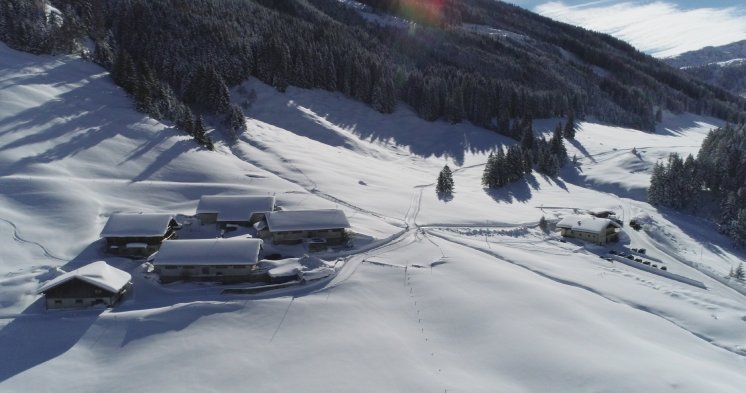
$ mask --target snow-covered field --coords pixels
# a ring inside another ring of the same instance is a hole
[[[0,349],[0,391],[175,391],[389,391],[414,392],[630,391],[741,392],[746,384],[746,295],[717,280],[744,257],[707,222],[674,212],[658,210],[645,203],[645,189],[652,164],[672,152],[695,153],[708,130],[722,123],[716,119],[669,115],[655,134],[583,122],[576,141],[567,145],[578,164],[566,167],[558,180],[535,175],[499,191],[485,191],[479,183],[488,152],[511,140],[467,124],[425,123],[401,105],[393,115],[382,115],[339,94],[291,88],[283,95],[254,80],[244,86],[257,92],[257,102],[247,111],[249,130],[235,145],[219,141],[216,153],[202,150],[180,132],[135,112],[131,103],[100,68],[73,58],[41,57],[15,52],[0,44]],[[346,211],[354,230],[370,241],[348,256],[334,278],[254,295],[221,295],[221,287],[211,285],[159,284],[138,260],[103,258],[133,275],[134,291],[114,309],[45,312],[34,290],[60,267],[66,270],[102,258],[97,237],[108,216],[115,211],[150,211],[192,214],[201,194],[273,193],[286,208],[340,207]],[[551,220],[580,209],[610,207],[627,221],[634,216],[646,218],[640,233],[627,229],[617,247],[646,247],[650,258],[674,273],[705,283],[706,290],[598,257],[609,250],[543,233],[536,225],[542,214]],[[456,191],[450,201],[438,199],[432,184],[445,162],[453,168]],[[557,120],[536,121],[537,133],[553,128]]]

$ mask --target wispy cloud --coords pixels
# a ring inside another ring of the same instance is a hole
[[[746,8],[700,8],[685,10],[671,3],[657,1],[652,3],[626,2],[608,5],[602,0],[572,6],[562,2],[548,2],[535,7],[535,11],[544,16],[597,31],[611,34],[630,43],[639,49],[658,57],[668,57],[707,46],[716,46],[746,39]]]

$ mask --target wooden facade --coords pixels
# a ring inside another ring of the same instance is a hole
[[[335,228],[337,229],[313,230],[281,231],[271,233],[273,243],[289,245],[302,243],[305,239],[314,238],[324,239],[327,245],[337,245],[342,244],[345,238],[344,234],[345,228]]]
[[[616,231],[616,226],[610,223],[604,230],[597,232],[575,230],[571,228],[560,228],[562,237],[571,237],[595,243],[600,245],[604,245],[611,241],[615,241],[618,239],[618,235]]]
[[[117,303],[122,297],[131,287],[131,283],[126,285],[119,292],[113,292],[77,278],[74,278],[49,289],[44,292],[45,298],[45,304],[48,309],[75,308],[82,308],[100,304],[109,307]]]
[[[178,225],[176,221],[172,219],[168,227],[162,235],[145,237],[141,236],[113,236],[105,237],[105,249],[107,253],[115,255],[139,257],[145,257],[157,251],[164,240],[176,238],[176,229]]]
[[[171,265],[157,266],[156,271],[159,276],[161,283],[170,283],[180,281],[189,281],[212,282],[228,283],[249,282],[259,282],[267,280],[266,273],[255,271],[254,265],[203,265],[196,264],[192,265]]]

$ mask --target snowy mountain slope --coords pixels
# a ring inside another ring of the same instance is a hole
[[[722,64],[729,61],[746,57],[746,40],[733,42],[726,45],[718,46],[710,46],[700,49],[683,53],[676,56],[665,59],[668,64],[678,68],[701,66],[717,63]]]
[[[718,86],[742,96],[746,96],[746,58],[746,40],[717,47],[706,47],[695,51],[687,52],[675,57],[664,59],[668,64],[682,69],[686,72],[713,85]]]
[[[96,67],[72,58],[36,57],[0,47],[0,218],[1,272],[0,299],[3,305],[0,347],[15,355],[0,359],[0,391],[54,391],[58,386],[84,391],[292,391],[632,391],[739,392],[744,384],[746,301],[744,296],[688,265],[695,263],[722,276],[744,254],[691,217],[653,209],[639,197],[652,162],[672,151],[695,152],[707,130],[719,124],[714,119],[671,117],[657,135],[583,122],[576,144],[567,148],[579,158],[579,169],[567,168],[559,180],[537,176],[493,193],[480,186],[482,166],[492,148],[512,141],[476,127],[423,122],[405,108],[386,116],[336,94],[290,88],[284,95],[253,81],[246,86],[257,91],[258,100],[247,113],[249,130],[233,147],[220,142],[216,153],[199,150],[176,131],[133,112],[125,96]],[[112,210],[192,212],[201,193],[277,192],[279,203],[289,207],[337,205],[346,209],[356,230],[383,240],[381,246],[349,257],[334,280],[257,295],[220,295],[220,286],[175,284],[162,286],[136,261],[106,257],[107,262],[133,273],[134,291],[120,306],[111,310],[45,312],[32,293],[39,281],[51,278],[44,267],[81,264],[101,256],[92,243]],[[648,253],[674,272],[706,283],[705,290],[596,257],[608,250],[543,234],[535,226],[541,214],[552,220],[573,210],[608,206],[626,219],[644,212],[649,217],[642,232],[628,232],[617,247],[648,247]],[[456,192],[452,201],[438,200],[431,185],[445,161],[455,169]],[[556,120],[537,123],[537,132],[554,127]],[[643,159],[627,156],[635,146]]]

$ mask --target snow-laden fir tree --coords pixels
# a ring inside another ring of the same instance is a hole
[[[564,127],[563,133],[564,138],[568,139],[569,140],[573,140],[575,137],[576,131],[576,127],[574,115],[572,112],[568,115],[568,119]]]
[[[448,165],[445,165],[439,174],[437,181],[436,188],[436,192],[440,194],[452,194],[454,187],[454,183],[451,170]]]
[[[736,279],[742,281],[746,278],[746,272],[745,272],[743,267],[743,263],[739,263],[738,267],[734,270],[732,276]]]

